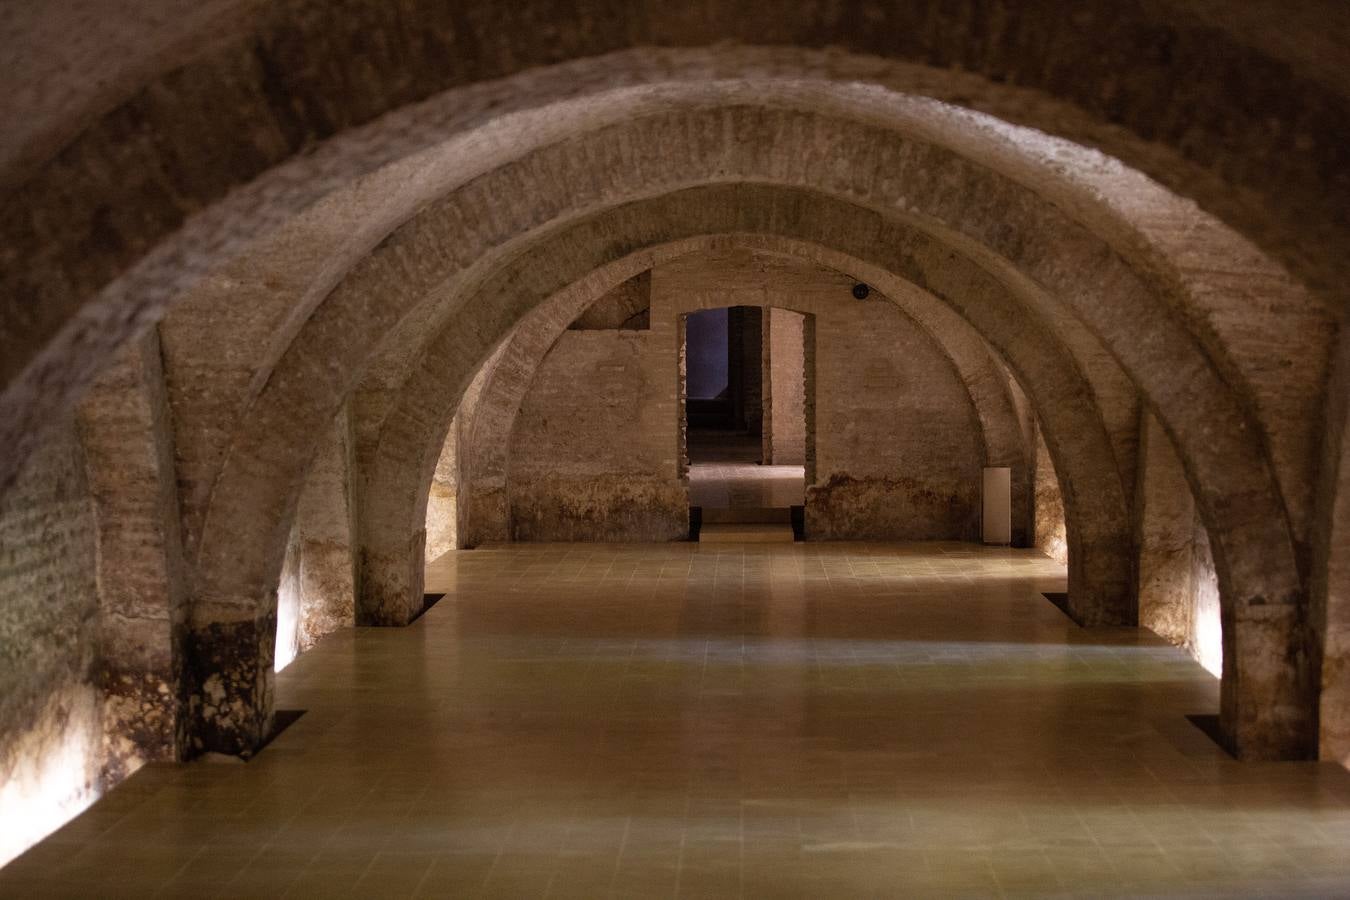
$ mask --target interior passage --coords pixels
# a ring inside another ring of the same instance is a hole
[[[320,643],[277,676],[277,706],[306,712],[249,764],[146,765],[116,791],[0,873],[0,895],[365,896],[888,896],[976,893],[1331,895],[1350,891],[1350,773],[1335,764],[1234,762],[1185,717],[1217,710],[1219,685],[1190,655],[1141,628],[1078,628],[1041,594],[1065,589],[1065,570],[1034,550],[939,544],[831,543],[713,547],[685,545],[520,545],[449,553],[428,566],[427,590],[446,595],[408,629],[344,629]]]

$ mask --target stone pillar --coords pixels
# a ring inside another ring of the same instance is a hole
[[[419,487],[429,486],[442,450],[453,409],[446,413],[446,425],[431,439],[408,440],[399,430],[420,431],[420,423],[408,417],[385,423],[380,437],[369,454],[357,457],[357,469],[352,479],[354,501],[357,513],[352,540],[361,548],[355,555],[355,623],[360,626],[405,626],[423,610],[426,533],[426,495],[418,496]]]
[[[474,547],[483,543],[509,540],[509,512],[507,498],[508,457],[507,450],[511,422],[533,371],[530,367],[548,349],[538,346],[543,328],[534,328],[523,334],[518,330],[498,347],[469,382],[454,415],[437,470],[440,474],[442,464],[455,467],[457,528],[454,548]],[[443,542],[433,545],[430,497],[428,511],[428,554],[442,549]],[[448,456],[452,441],[457,447],[453,460]]]
[[[1033,497],[1033,545],[1062,565],[1068,565],[1068,547],[1064,505],[1056,472],[1039,425],[1034,430],[1035,438],[1034,472],[1031,480]]]
[[[1350,768],[1350,427],[1350,330],[1341,329],[1328,388],[1325,431],[1317,509],[1312,538],[1312,575],[1308,643],[1313,682],[1318,691],[1318,757]]]
[[[97,797],[107,782],[100,772],[104,749],[100,715],[104,694],[100,678],[100,613],[97,596],[97,530],[80,439],[72,416],[52,423],[42,443],[19,469],[14,482],[0,496],[0,867],[57,824],[78,813]]]
[[[353,510],[350,479],[352,442],[345,408],[335,417],[329,435],[309,468],[293,524],[278,595],[276,664],[281,667],[329,633],[354,624]]]
[[[678,284],[673,283],[665,266],[657,266],[652,273],[650,292],[650,338],[643,359],[646,381],[650,386],[652,400],[642,410],[642,432],[656,473],[676,490],[684,490],[688,472],[686,391],[687,361],[686,318],[677,312]]]
[[[763,367],[765,422],[764,435],[765,463],[777,465],[799,465],[804,463],[806,441],[804,315],[787,310],[770,308],[764,310],[763,345],[765,362]]]
[[[690,463],[688,452],[688,418],[687,401],[688,350],[687,343],[686,317],[681,315],[676,318],[675,328],[676,352],[677,356],[676,375],[677,442],[675,448],[677,477],[687,485]],[[657,312],[653,308],[652,316]],[[657,354],[660,347],[658,343]]]
[[[425,550],[426,562],[430,562],[447,552],[458,547],[460,512],[459,508],[460,432],[460,421],[457,415],[452,422],[433,477],[428,498],[426,523],[428,536]]]
[[[1115,523],[1086,520],[1082,517],[1071,521],[1065,512],[1076,508],[1073,496],[1065,497],[1047,445],[1037,425],[1035,469],[1033,474],[1034,492],[1035,546],[1068,568],[1068,612],[1083,627],[1135,625],[1137,621],[1137,590],[1135,582],[1133,538],[1122,541],[1115,531]],[[1077,530],[1070,547],[1070,528],[1075,526]]]
[[[1218,588],[1206,532],[1198,517],[1191,491],[1175,449],[1155,418],[1146,414],[1141,429],[1136,509],[1140,625],[1149,628],[1176,645],[1185,649],[1216,676],[1222,672],[1222,643]]]
[[[194,622],[189,633],[186,651],[189,689],[190,753],[215,753],[250,758],[271,734],[273,716],[274,656],[276,637],[276,598],[273,590],[258,606],[268,612],[232,620]]]
[[[424,593],[424,569],[426,532],[424,528],[413,533],[403,547],[391,554],[383,554],[367,545],[361,551],[359,584],[361,594],[356,616],[356,624],[368,626],[400,626],[408,624],[422,611],[421,603]]]
[[[805,315],[802,323],[803,345],[804,406],[805,428],[804,455],[805,485],[809,488],[817,483],[817,357],[816,348],[817,324],[815,315]]]
[[[761,321],[761,363],[760,374],[762,387],[761,394],[762,405],[761,428],[761,463],[765,465],[774,465],[774,443],[773,439],[774,421],[774,389],[772,379],[774,357],[771,337],[773,308],[764,308]]]
[[[174,462],[172,424],[166,397],[157,332],[153,330],[121,352],[116,364],[99,379],[82,406],[80,418],[90,486],[98,522],[98,576],[101,623],[101,667],[105,743],[103,780],[112,785],[147,761],[180,759],[186,749],[186,684],[183,667],[187,593]]]

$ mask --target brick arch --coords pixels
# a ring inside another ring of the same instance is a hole
[[[770,221],[764,229],[777,234],[792,228],[819,229],[815,240],[828,245],[832,235],[849,234],[856,225],[849,223],[852,217],[865,221],[864,227],[884,232],[889,239],[882,250],[873,251],[888,261],[879,267],[873,280],[885,285],[885,271],[901,271],[970,316],[972,298],[989,285],[977,283],[988,274],[983,272],[972,281],[961,281],[971,273],[948,271],[954,257],[951,250],[924,237],[905,233],[903,225],[879,222],[863,210],[841,204],[845,208],[828,211],[805,201],[776,210],[770,202],[765,212],[746,212],[755,207],[755,191],[770,191],[766,188],[744,187],[739,189],[721,188],[725,195],[717,199],[715,194],[704,198],[703,208],[716,210],[720,202],[725,224],[744,223],[743,219],[763,216]],[[422,511],[412,495],[416,493],[415,485],[426,468],[426,462],[416,457],[429,455],[434,463],[434,453],[427,454],[426,447],[435,448],[435,439],[427,443],[423,434],[421,451],[414,449],[419,442],[405,440],[417,424],[448,420],[448,410],[426,410],[412,401],[406,413],[391,419],[380,447],[381,462],[377,463],[374,494],[385,509],[371,511],[372,519],[366,524],[376,533],[388,527],[390,536],[403,536],[418,529]],[[1223,572],[1221,563],[1220,583],[1229,601],[1225,637],[1233,669],[1225,679],[1225,722],[1233,731],[1241,752],[1257,756],[1261,735],[1243,731],[1260,724],[1260,717],[1269,712],[1270,707],[1258,710],[1244,709],[1252,704],[1276,701],[1268,692],[1282,685],[1254,684],[1255,679],[1242,678],[1252,666],[1259,675],[1264,665],[1260,657],[1266,650],[1256,646],[1270,637],[1267,621],[1243,619],[1233,607],[1231,591],[1238,590],[1232,569]],[[1023,384],[1036,393],[1036,404],[1043,417],[1048,408],[1064,409],[1073,405],[1073,397],[1057,396],[1055,401],[1047,403],[1044,385],[1054,383],[1054,376],[1043,369],[1029,373],[1025,366],[1038,364],[1072,368],[1072,363],[1059,353],[1046,352],[1027,354],[1027,346],[1044,337],[1025,317],[1017,318],[1010,303],[981,314],[995,316],[993,331],[1006,330],[1002,340],[990,340],[1009,359]],[[1070,510],[1071,529],[1081,529],[1093,520],[1075,507],[1085,500],[1100,500],[1101,496],[1077,482],[1069,467],[1072,456],[1061,447],[1052,447],[1057,469],[1066,486],[1066,502]],[[367,546],[368,576],[379,570],[387,574],[399,566],[392,561],[406,558],[399,548]],[[375,578],[367,583],[366,590],[384,598],[406,596],[409,585],[415,583],[417,572],[410,572],[411,582],[400,584],[397,576],[385,581]],[[456,328],[446,332],[449,345],[437,347],[434,356],[438,361],[453,358],[452,344],[461,352],[470,350],[463,342],[472,329]],[[599,261],[574,240],[561,242],[558,257],[595,263]],[[1080,532],[1070,558],[1082,566],[1096,548]],[[627,220],[623,229],[604,232],[630,235],[642,232],[644,220],[639,216]],[[1096,540],[1118,549],[1129,540],[1119,536],[1099,535]],[[401,489],[381,479],[381,475],[402,473],[407,482]],[[1239,543],[1243,535],[1230,532],[1218,540]],[[674,213],[663,209],[658,220],[668,223],[674,220]],[[391,507],[406,502],[405,513],[389,515]],[[1094,454],[1087,454],[1100,462],[1103,458],[1103,440]],[[1097,527],[1110,522],[1111,513],[1096,518]],[[1232,524],[1214,520],[1213,530],[1230,528]],[[1095,485],[1107,493],[1114,491],[1109,481]],[[414,389],[403,397],[405,402],[418,395],[429,396]],[[1284,638],[1292,643],[1301,637],[1295,629]],[[518,274],[508,277],[514,291],[522,286],[511,278],[522,277]],[[1253,693],[1246,696],[1238,693],[1239,685]],[[1306,704],[1306,697],[1285,699]],[[1117,504],[1117,515],[1123,514],[1124,504]],[[1257,634],[1241,634],[1243,628],[1249,628]],[[1217,511],[1211,508],[1205,514],[1208,519]],[[1301,686],[1295,684],[1282,686],[1292,690]],[[805,208],[809,208],[812,215],[801,215]],[[851,270],[863,274],[855,265]],[[704,192],[713,192],[720,189],[710,188]],[[1296,645],[1290,652],[1299,652]]]
[[[527,313],[483,370],[484,387],[469,411],[460,405],[459,416],[464,417],[461,456],[467,460],[458,479],[462,546],[509,539],[508,523],[497,485],[507,478],[509,441],[519,408],[546,353],[568,326],[561,321],[572,308],[561,314],[552,308],[560,300],[574,300],[566,290]],[[986,465],[1010,465],[1014,472],[1013,496],[1014,528],[1029,518],[1026,481],[1031,463],[1018,418],[1006,390],[1003,375],[982,338],[963,319],[922,292],[912,292],[913,300],[895,303],[949,360],[959,377],[978,420]],[[700,242],[681,242],[678,246],[691,253],[715,243],[719,247],[755,248],[763,242],[749,236],[711,236]],[[486,476],[488,485],[478,483]]]
[[[287,77],[289,62],[316,62],[338,34],[364,41],[399,18],[344,23],[334,9],[307,9],[304,24],[288,23],[288,11],[233,23],[246,35],[292,35],[323,21],[334,30],[305,45],[305,55],[287,60],[284,49],[299,49],[289,38],[256,44],[254,36],[225,52],[218,47],[91,123],[49,172],[39,168],[5,202],[7,265],[0,266],[0,292],[19,300],[4,312],[4,390],[0,398],[0,440],[13,450],[0,459],[0,489],[41,435],[43,423],[82,391],[113,349],[193,286],[212,293],[202,276],[244,249],[259,249],[261,234],[292,232],[284,223],[306,210],[315,224],[305,236],[290,235],[291,269],[317,240],[333,246],[315,272],[320,282],[342,267],[326,262],[342,254],[361,253],[379,240],[379,223],[395,223],[437,188],[437,178],[462,177],[466,167],[432,165],[424,151],[449,138],[465,138],[456,158],[487,150],[497,164],[519,152],[530,139],[479,127],[608,85],[640,85],[639,92],[652,95],[660,82],[706,79],[710,71],[740,84],[755,78],[864,82],[966,104],[1107,150],[1222,212],[1226,219],[1306,264],[1299,269],[1322,284],[1344,284],[1332,273],[1345,263],[1336,243],[1305,239],[1312,220],[1302,211],[1280,218],[1292,228],[1270,227],[1293,203],[1288,180],[1301,180],[1301,195],[1335,211],[1350,205],[1330,202],[1325,180],[1346,168],[1339,164],[1315,171],[1308,153],[1273,152],[1271,147],[1342,111],[1320,87],[1298,84],[1299,77],[1277,65],[1258,82],[1268,97],[1274,84],[1289,84],[1286,129],[1270,131],[1268,109],[1261,118],[1259,162],[1223,142],[1223,169],[1253,173],[1253,186],[1268,195],[1255,203],[1160,144],[1157,118],[1140,117],[1143,139],[1052,98],[1081,91],[1086,82],[1075,76],[1042,96],[975,76],[891,60],[789,47],[719,47],[714,49],[622,50],[480,84],[482,60],[454,52],[456,72],[446,73],[439,63],[411,78],[395,71],[405,57],[385,57],[363,89],[362,114],[311,132],[299,123],[312,115],[349,114],[331,101],[352,88],[336,77],[344,65]],[[1159,204],[1157,187],[1142,192],[1080,147],[1075,157],[1041,134],[1041,146],[1017,148],[1087,188],[1088,203],[1115,207],[1141,225],[1146,243],[1194,276],[1228,281],[1209,297],[1250,295],[1253,273],[1261,277],[1262,306],[1274,325],[1258,330],[1267,341],[1299,330],[1279,323],[1302,313],[1273,268],[1261,263],[1249,246],[1205,225],[1177,229],[1174,210]],[[1204,96],[1202,122],[1252,115],[1216,71],[1217,94]],[[1222,64],[1247,77],[1253,70],[1249,43],[1227,43],[1221,29],[1203,39],[1206,59],[1218,60],[1216,45],[1235,55]],[[1270,385],[1261,413],[1290,409],[1281,427],[1296,430],[1308,405]],[[449,89],[419,105],[346,129],[382,111],[381,90],[394,89],[383,101],[402,102],[431,89],[439,76]],[[1186,120],[1187,104],[1202,96],[1168,90],[1151,96],[1171,109],[1170,124]],[[287,280],[261,271],[254,306]],[[1317,356],[1281,339],[1298,363],[1321,375]],[[257,66],[264,57],[281,82],[261,91]],[[1172,136],[1189,152],[1200,146],[1189,126]],[[937,39],[930,26],[944,17],[923,14],[919,33]],[[506,75],[519,60],[517,47],[492,75]],[[207,204],[256,175],[258,179],[209,209]],[[233,116],[203,119],[199,110],[232,110]],[[594,106],[621,109],[623,100],[604,96]],[[1109,16],[1109,34],[1130,18],[1116,12]],[[576,113],[550,110],[538,118],[558,121]],[[1230,346],[1242,329],[1228,329],[1217,344]],[[274,165],[294,150],[294,138],[305,142],[305,152]],[[961,114],[959,127],[977,126],[981,117]],[[1153,61],[1161,78],[1172,63],[1170,58]],[[298,91],[290,108],[277,101],[291,89]],[[659,8],[641,20],[646,26],[664,18]],[[659,32],[667,37],[695,23],[685,22]],[[400,29],[388,38],[397,44],[413,32]],[[1325,142],[1318,152],[1340,152],[1338,142]],[[513,121],[528,136],[541,126]],[[260,253],[242,271],[260,272]],[[1280,181],[1269,173],[1301,166]],[[248,145],[235,154],[221,151],[239,141]],[[628,21],[628,7],[605,20]],[[821,31],[814,25],[802,31],[814,41]],[[1292,377],[1290,372],[1266,372],[1271,380]],[[492,33],[485,46],[497,46],[503,35]],[[1263,367],[1257,362],[1241,367],[1249,375]],[[879,52],[899,53],[889,40]],[[211,32],[212,42],[229,45],[220,34]],[[311,141],[328,138],[315,154]],[[1162,36],[1173,27],[1157,20]],[[345,215],[351,227],[333,227]],[[836,84],[828,90],[861,90]],[[334,60],[351,58],[347,47]],[[327,293],[317,284],[309,296]],[[209,102],[212,89],[225,95]]]
[[[836,307],[857,305],[848,291],[859,278],[847,267],[822,265],[810,252],[786,253],[780,243],[743,235],[732,242],[722,236],[712,239],[708,257],[686,265],[683,258],[670,259],[662,269],[684,270],[686,274],[709,268],[724,276],[691,291],[667,294],[662,308],[680,318],[696,311],[736,305],[786,309],[808,317],[815,342],[812,391],[813,423],[808,429],[806,468],[805,528],[809,537],[871,539],[870,527],[855,528],[849,521],[854,511],[884,517],[889,503],[871,504],[865,491],[845,477],[854,474],[834,466],[821,454],[818,439],[835,397],[822,391],[826,383],[823,369],[830,361],[820,350],[821,335],[832,328]],[[940,370],[958,386],[965,402],[955,401],[963,422],[945,433],[976,438],[971,445],[948,447],[952,458],[975,464],[964,473],[972,487],[978,479],[978,466],[988,465],[985,422],[995,427],[991,437],[1009,437],[1018,426],[1010,420],[990,420],[989,412],[977,408],[971,382],[961,363],[972,363],[961,351],[973,348],[945,346],[918,316],[931,305],[942,305],[930,295],[913,289],[903,278],[891,277],[886,282],[888,291],[908,287],[917,297],[890,299],[877,284],[868,300],[892,307],[912,330],[913,341],[892,348],[895,354],[930,354],[928,365]],[[919,493],[937,492],[949,495],[942,504],[901,491],[894,503],[925,508],[931,522],[940,520],[939,505],[968,515],[942,520],[949,534],[968,541],[976,535],[977,503],[966,497],[963,503],[951,486],[930,482]],[[743,273],[758,273],[774,266],[776,262],[795,272],[792,288],[746,288],[739,281]],[[975,329],[953,314],[975,338],[975,350],[987,367],[993,363]],[[671,340],[674,321],[653,319],[652,327],[660,339]],[[836,290],[826,299],[817,289],[798,292],[796,288],[831,283]],[[737,250],[753,253],[750,263]],[[682,434],[681,451],[688,458]],[[1094,409],[1094,426],[1101,423]]]
[[[271,573],[270,528],[289,515],[295,468],[302,467],[309,413],[348,391],[368,360],[372,338],[395,332],[402,321],[424,324],[452,311],[497,266],[527,246],[530,232],[606,204],[710,181],[764,181],[846,198],[860,210],[886,210],[989,271],[1067,341],[1077,332],[1110,348],[1106,363],[1126,370],[1189,452],[1192,483],[1212,492],[1201,506],[1245,531],[1233,545],[1265,548],[1232,555],[1232,587],[1259,601],[1268,639],[1279,643],[1297,625],[1301,588],[1278,483],[1271,472],[1263,430],[1249,411],[1241,376],[1233,381],[1231,358],[1216,362],[1187,326],[1219,300],[1204,294],[1183,323],[1179,273],[1161,264],[1153,238],[1122,231],[1125,215],[1079,184],[1031,178],[1032,164],[1004,131],[975,137],[976,164],[939,145],[911,139],[878,123],[878,108],[851,120],[792,109],[732,106],[652,114],[538,151],[471,181],[393,235],[318,306],[268,376],[255,379],[265,387],[249,407],[219,477],[198,558],[198,624],[203,631],[226,623],[244,633],[264,627]],[[1166,194],[1126,171],[1108,166],[1108,176],[1167,205]],[[502,208],[496,199],[515,192],[532,199],[530,208]],[[643,148],[671,148],[658,167],[643,164]],[[934,122],[915,119],[913,127],[932,138]],[[241,538],[251,545],[241,566],[237,544]],[[994,164],[1005,164],[1023,180],[1006,177]],[[941,120],[941,109],[924,102],[921,109]],[[1273,715],[1294,715],[1296,707],[1284,703]],[[1206,334],[1224,333],[1211,315]],[[1072,155],[1072,148],[1055,144],[1055,152]],[[1223,231],[1199,229],[1209,240]],[[628,165],[596,164],[611,157]]]
[[[764,186],[696,188],[616,208],[544,237],[483,284],[427,346],[421,364],[398,393],[399,408],[387,418],[368,479],[370,497],[364,511],[363,592],[367,621],[393,623],[408,619],[420,594],[419,532],[425,515],[425,494],[446,428],[461,393],[500,333],[537,307],[558,330],[612,286],[660,261],[715,242],[796,240],[808,246],[839,246],[843,234],[859,245],[857,252],[839,251],[831,267],[870,276],[869,282],[929,323],[937,318],[933,305],[948,304],[1011,363],[1035,401],[1065,485],[1071,540],[1071,590],[1084,604],[1079,612],[1087,621],[1125,623],[1132,619],[1129,568],[1128,508],[1091,390],[1069,353],[997,279],[916,230],[841,201]],[[482,327],[474,322],[478,313],[492,317],[497,327]],[[891,249],[879,248],[877,230],[885,228]],[[746,231],[747,238],[708,237]],[[905,284],[927,283],[923,292]],[[625,235],[616,246],[610,236]]]
[[[203,17],[186,26],[177,15],[117,44],[124,50],[63,67],[74,73],[93,63],[102,74],[87,87],[68,83],[57,59],[86,45],[26,48],[33,72],[56,83],[60,106],[50,101],[49,85],[24,84],[13,120],[23,129],[4,159],[6,244],[22,264],[0,266],[0,295],[21,297],[43,312],[17,304],[5,307],[2,332],[14,339],[0,347],[6,391],[0,421],[30,423],[31,388],[72,395],[97,362],[167,298],[131,289],[91,304],[95,292],[227,193],[334,135],[344,135],[403,105],[550,63],[589,58],[634,47],[697,47],[730,42],[821,48],[991,75],[990,82],[1018,84],[1024,96],[1004,98],[1004,115],[1052,131],[1092,140],[1178,184],[1186,184],[1190,159],[1255,194],[1255,202],[1228,199],[1221,179],[1207,177],[1198,188],[1208,201],[1259,230],[1264,219],[1269,243],[1297,257],[1300,234],[1315,232],[1309,272],[1340,271],[1350,187],[1342,142],[1307,137],[1344,133],[1349,116],[1343,86],[1312,51],[1289,50],[1322,41],[1330,16],[1281,16],[1283,28],[1300,27],[1306,40],[1271,41],[1236,12],[1213,16],[1164,4],[1112,2],[1065,17],[1053,0],[1022,0],[1001,17],[934,0],[878,5],[856,1],[775,9],[771,17],[752,4],[716,3],[694,15],[655,0],[637,2],[532,0],[507,5],[477,0],[449,8],[432,0],[330,4],[317,0],[289,0],[259,12],[249,4],[219,4],[238,15]],[[198,249],[243,239],[222,221],[202,231]],[[90,359],[64,381],[53,376],[60,357],[82,346]],[[1027,100],[1031,91],[1061,100],[1056,111]],[[1148,152],[1144,141],[1177,149],[1170,159]],[[646,53],[646,69],[665,66],[667,56]],[[1157,53],[1123,55],[1133,47],[1159,48]],[[325,174],[316,167],[304,175],[317,183]],[[303,190],[285,202],[304,203]],[[618,70],[629,76],[642,62]]]

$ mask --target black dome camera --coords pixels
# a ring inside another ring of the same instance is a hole
[[[852,294],[855,299],[860,300],[866,300],[870,293],[870,289],[868,285],[864,283],[856,283],[852,289]]]

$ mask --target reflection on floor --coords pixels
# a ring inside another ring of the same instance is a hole
[[[4,896],[191,896],[800,897],[1073,894],[1344,895],[1350,887],[1350,773],[1331,764],[1239,764],[1227,758],[1183,717],[1217,708],[1217,682],[1186,656],[1143,630],[1078,630],[1039,593],[1064,588],[1064,570],[1032,551],[949,545],[804,544],[713,548],[673,543],[659,546],[522,546],[454,553],[429,567],[428,588],[448,595],[408,629],[364,629],[333,635],[278,676],[277,704],[309,711],[249,765],[151,766],[0,875]]]
[[[705,508],[784,508],[804,504],[804,466],[763,466],[751,463],[693,463],[689,470],[689,494],[691,506],[700,506]]]

